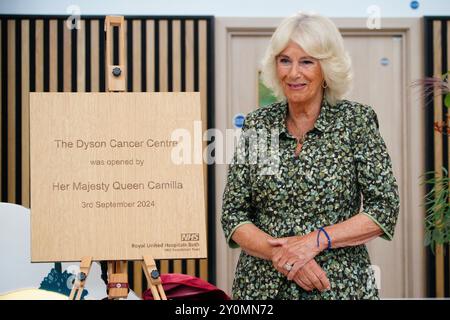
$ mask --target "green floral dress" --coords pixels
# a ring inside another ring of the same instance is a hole
[[[227,184],[223,196],[222,224],[227,242],[231,248],[239,247],[231,238],[234,231],[243,224],[252,223],[273,237],[283,237],[307,234],[321,227],[339,223],[359,213],[363,201],[363,212],[384,230],[383,238],[392,240],[399,210],[398,188],[392,169],[391,161],[384,142],[379,132],[377,116],[371,107],[354,102],[343,100],[332,106],[324,100],[314,128],[308,132],[299,156],[295,157],[296,140],[286,129],[285,120],[287,112],[287,102],[279,102],[257,109],[247,115],[237,148],[229,168]],[[316,290],[307,292],[276,270],[269,261],[251,256],[242,251],[237,266],[233,288],[233,298],[238,299],[378,299],[378,293],[366,245],[324,250],[315,259],[327,274],[331,284],[331,290],[323,292]]]

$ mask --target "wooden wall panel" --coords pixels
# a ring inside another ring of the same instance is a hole
[[[132,59],[131,61],[132,67],[127,70],[133,71],[128,74],[132,83],[132,87],[129,87],[129,91],[140,92],[142,91],[141,82],[141,63],[142,65],[141,56],[141,20],[131,20],[133,21],[128,21],[128,25],[132,26],[132,30],[128,30],[128,34],[127,39],[131,36],[132,44],[128,44],[127,49],[129,45],[133,54],[131,54]],[[134,262],[133,268],[133,272],[134,276],[133,279],[134,289],[138,294],[142,294],[143,290],[143,277],[142,266],[140,262]]]
[[[450,114],[444,105],[442,96],[436,91],[426,102],[427,107],[427,145],[428,149],[427,154],[427,171],[436,171],[438,176],[443,176],[442,167],[450,169],[450,159],[449,155],[450,145],[450,140],[446,130],[439,131],[434,129],[434,124],[443,123],[449,125],[448,118]],[[441,77],[450,70],[450,19],[447,17],[425,17],[425,37],[427,61],[426,62],[426,76]],[[428,248],[427,259],[428,295],[432,297],[450,297],[450,260],[449,255],[450,249],[448,245],[437,245],[434,254]]]
[[[49,40],[50,44],[49,57],[49,92],[57,92],[57,49],[58,42],[57,33],[57,20],[51,19],[49,27]]]
[[[176,92],[181,92],[181,34],[180,36],[181,29],[181,25],[179,20],[174,20],[172,23],[172,29],[171,36],[172,34],[171,48],[172,46],[171,55],[172,60],[168,62],[171,67],[172,86],[171,91]],[[173,273],[182,273],[183,269],[183,260],[173,260]]]
[[[30,78],[30,65],[29,63],[31,54],[30,53],[30,20],[22,20],[22,53],[21,57],[22,75],[21,73],[22,81],[22,120],[21,118],[22,126],[22,162],[22,177],[21,182],[22,186],[21,190],[22,196],[22,204],[26,207],[30,207],[30,182],[29,178],[30,174],[29,165],[29,106]]]
[[[442,21],[433,21],[433,62],[434,60],[433,76],[440,77],[442,73],[442,49],[441,44],[442,40],[441,36],[442,30]],[[434,168],[441,168],[443,164],[443,135],[437,131],[434,131],[434,139],[435,155]],[[439,245],[436,248],[436,279],[443,279],[444,274],[443,261],[443,247]],[[433,107],[435,119],[443,119],[442,99],[434,99]],[[436,295],[442,297],[444,294],[444,287],[442,281],[436,281]],[[442,172],[439,172],[438,176],[442,176]]]
[[[168,20],[159,20],[159,40],[158,44],[159,50],[159,92],[167,92],[168,90],[168,50]]]
[[[85,92],[86,86],[86,63],[85,36],[85,32],[83,32],[85,29],[86,21],[80,21],[81,27],[79,31],[76,31],[76,48],[77,60],[76,64],[77,66],[76,70],[77,88],[76,92]]]
[[[63,91],[68,92],[72,91],[72,31],[64,25],[63,30],[63,66],[64,70],[63,71]]]
[[[207,21],[198,21],[198,32],[196,33],[198,36],[197,44],[198,48],[197,60],[198,66],[196,69],[198,70],[199,85],[197,90],[201,92],[201,102],[202,106],[206,106],[207,102],[207,84],[208,86],[207,77]],[[207,261],[203,260],[200,263],[200,278],[208,278],[208,270]],[[202,128],[202,132],[206,132],[207,128],[207,118],[206,109],[202,107],[202,120],[203,124]],[[208,174],[207,170],[207,166],[204,166],[204,174],[205,180],[204,182],[207,186],[207,178]],[[207,141],[203,141],[203,150],[205,150],[207,145]],[[208,199],[207,193],[207,189],[205,189],[205,199]]]
[[[14,16],[0,15],[0,50],[1,54],[0,67],[0,168],[0,200],[30,207],[29,158],[29,92],[61,91],[66,92],[105,92],[105,74],[104,17],[96,16],[81,17],[81,29],[69,29],[63,16]],[[125,57],[127,68],[127,91],[167,92],[200,91],[202,104],[202,116],[204,129],[212,126],[213,112],[213,17],[148,17],[125,17],[126,44]],[[215,275],[209,270],[214,270],[214,258],[211,254],[210,244],[209,259],[197,260],[156,261],[162,273],[173,272],[194,275],[214,283]],[[142,273],[140,264],[130,262],[130,283],[138,295],[148,286]],[[214,232],[214,224],[215,208],[209,207],[207,212],[209,233]],[[207,183],[213,185],[212,176],[208,174]],[[207,199],[216,196],[209,193]],[[215,238],[211,233],[208,238]],[[205,164],[205,172],[209,172]]]
[[[188,92],[196,91],[194,89],[194,54],[195,56],[194,49],[194,21],[188,19],[185,23],[185,40],[184,44],[185,48],[185,55],[184,59],[185,67],[185,90]],[[191,259],[187,260],[187,274],[194,275],[196,271],[196,261]]]
[[[145,30],[146,35],[145,36],[145,51],[144,55],[146,63],[145,73],[146,87],[143,91],[151,92],[155,92],[155,54],[155,21],[151,20],[146,20],[145,25],[146,29]]]
[[[7,121],[8,131],[7,130],[8,138],[8,149],[7,151],[8,155],[7,159],[8,167],[8,202],[16,203],[16,176],[17,172],[16,167],[16,124],[15,120],[16,108],[15,91],[16,87],[15,70],[15,52],[16,48],[15,41],[15,20],[8,20],[7,26],[8,30],[8,41],[7,43],[8,47],[7,51],[8,61],[7,73],[8,89],[7,93],[8,113]]]
[[[100,36],[99,32],[101,27],[103,29],[103,25],[101,26],[98,20],[92,20],[90,23],[90,59],[90,92],[100,92],[100,68],[99,70],[100,62],[100,54],[99,50]]]

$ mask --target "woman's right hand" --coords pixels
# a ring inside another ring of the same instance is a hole
[[[307,291],[311,291],[315,289],[321,291],[328,290],[331,288],[329,280],[326,275],[325,271],[320,267],[314,259],[313,259],[308,262],[300,269],[297,272],[293,280],[302,288]]]

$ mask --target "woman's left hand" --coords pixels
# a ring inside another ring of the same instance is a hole
[[[268,242],[275,248],[272,258],[272,262],[275,268],[281,273],[286,274],[288,270],[287,279],[292,280],[295,276],[298,270],[317,255],[322,249],[318,248],[313,233],[308,234],[303,236],[296,236],[274,239],[268,239]],[[285,269],[287,265],[293,266],[289,270]]]

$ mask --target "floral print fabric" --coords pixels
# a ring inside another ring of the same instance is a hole
[[[399,200],[398,189],[385,143],[379,132],[379,126],[376,114],[371,107],[354,102],[343,100],[332,106],[323,100],[321,111],[313,129],[308,132],[300,154],[295,157],[296,139],[286,130],[287,101],[279,102],[257,109],[247,115],[238,146],[228,172],[227,182],[223,197],[222,224],[229,247],[239,247],[230,237],[241,224],[252,223],[275,238],[307,234],[321,227],[339,223],[361,212],[368,216],[384,231],[383,238],[392,239],[399,210]],[[307,292],[278,272],[269,261],[251,256],[242,251],[237,266],[233,288],[233,298],[238,299],[377,299],[378,295],[368,253],[365,245],[327,250],[314,258],[324,270],[331,282],[331,290],[322,293],[317,290]],[[269,162],[253,156],[262,150],[261,144],[272,152]],[[259,150],[249,137],[260,135],[271,136],[262,143],[258,140]],[[273,143],[273,137],[277,137],[277,143]]]

